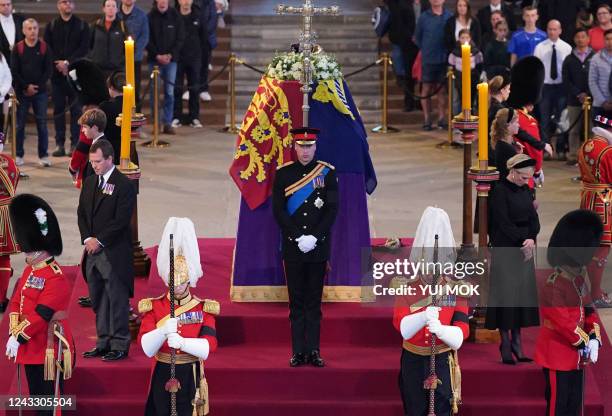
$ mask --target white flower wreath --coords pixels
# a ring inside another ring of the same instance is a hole
[[[268,66],[265,73],[269,77],[281,80],[301,80],[303,73],[303,53],[290,52],[277,54]],[[311,68],[313,75],[313,80],[330,80],[342,78],[341,68],[333,55],[321,52],[310,55],[311,64]]]

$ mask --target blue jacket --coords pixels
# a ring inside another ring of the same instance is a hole
[[[125,15],[122,11],[120,6],[119,9],[118,14],[125,23],[130,34],[133,38],[135,42],[135,61],[142,61],[144,51],[149,41],[149,27],[147,14],[142,9],[135,5],[131,14]]]
[[[448,10],[443,9],[442,15],[435,15],[430,9],[423,12],[419,17],[414,35],[416,44],[421,51],[423,64],[444,64],[447,62],[448,54],[445,44],[444,36],[446,23],[452,16]]]
[[[214,0],[202,0],[198,2],[194,2],[194,6],[200,9],[200,20],[205,26],[207,30],[208,38],[208,45],[211,50],[216,48],[217,44],[216,32],[218,19],[216,8]]]

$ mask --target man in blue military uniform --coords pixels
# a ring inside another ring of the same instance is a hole
[[[321,299],[330,251],[331,228],[336,216],[338,204],[338,185],[333,166],[325,162],[314,160],[318,130],[313,128],[291,129],[298,161],[286,163],[278,167],[273,188],[273,210],[275,218],[282,231],[282,252],[289,296],[292,343],[293,354],[289,365],[295,367],[309,363],[316,367],[324,367],[324,362],[320,355],[319,341],[320,337],[321,307]]]

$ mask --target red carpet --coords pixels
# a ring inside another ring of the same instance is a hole
[[[403,414],[397,384],[401,339],[392,326],[390,309],[356,304],[324,304],[321,345],[322,353],[328,364],[325,369],[305,368],[289,369],[290,340],[287,304],[261,303],[229,303],[229,290],[233,239],[201,239],[200,243],[205,275],[195,293],[201,297],[216,299],[221,302],[221,317],[216,321],[220,347],[207,362],[207,374],[210,390],[211,416],[267,415],[313,416],[370,415],[390,416]],[[463,405],[460,409],[460,415],[540,416],[545,413],[542,370],[534,364],[523,364],[512,367],[500,364],[497,346],[465,344],[460,353],[460,362],[463,372]],[[77,411],[71,414],[94,416],[143,415],[151,362],[143,354],[139,346],[133,344],[129,358],[116,364],[78,358],[74,376],[66,385],[66,394],[77,395]],[[612,387],[612,356],[608,340],[606,336],[599,364],[587,370],[586,416],[604,416],[604,409],[612,409],[612,397],[607,393]],[[76,299],[87,294],[86,285],[76,267],[63,268],[75,281],[69,314],[79,354],[95,345],[94,317],[92,310],[78,307]],[[162,294],[164,287],[153,266],[150,279],[136,279],[136,299]],[[6,360],[0,360],[0,392],[16,392],[15,366]],[[524,336],[527,355],[533,355],[533,343],[538,330],[528,330]],[[7,318],[0,324],[0,333],[7,334]],[[149,249],[149,254],[154,258],[156,249]]]

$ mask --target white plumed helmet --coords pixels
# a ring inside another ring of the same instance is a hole
[[[189,282],[191,287],[195,287],[198,281],[203,275],[197,238],[193,222],[188,218],[170,217],[164,229],[158,249],[157,262],[158,273],[168,287],[170,271],[169,251],[170,245],[170,234],[173,234],[174,260],[175,278],[174,287],[179,286],[184,283]]]

